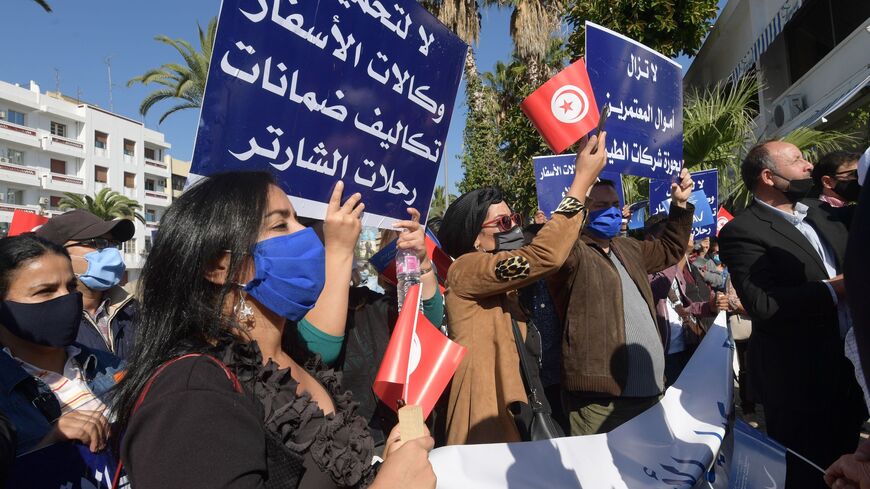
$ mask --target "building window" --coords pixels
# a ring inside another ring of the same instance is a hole
[[[95,148],[102,149],[107,149],[108,143],[108,134],[99,131],[95,131],[94,142]]]
[[[155,154],[155,150],[152,148],[147,148],[147,146],[144,150],[144,155],[146,159],[155,160],[157,159]]]
[[[151,251],[152,244],[151,237],[149,236],[145,236],[144,241],[145,239],[145,252],[148,253]]]
[[[62,197],[58,196],[50,196],[49,199],[49,207],[54,208],[59,208]]]
[[[66,129],[67,129],[66,125],[51,120],[50,127],[50,134],[62,137],[66,137]]]
[[[124,154],[128,156],[134,156],[135,152],[135,142],[130,140],[125,139],[124,142]]]
[[[156,211],[152,209],[146,209],[145,212],[145,218],[146,222],[154,222],[157,220],[156,217]]]
[[[25,114],[17,111],[11,110],[7,110],[7,121],[16,124],[21,125],[25,125]]]
[[[108,179],[108,168],[103,167],[99,166],[95,166],[94,182],[107,183]]]
[[[18,205],[24,204],[24,191],[12,188],[8,188],[6,196],[6,202],[10,204],[20,204]]]
[[[66,175],[66,161],[62,160],[55,159],[51,159],[50,164],[51,172],[57,174]]]
[[[124,187],[129,188],[135,188],[135,175],[134,173],[124,172]]]
[[[173,190],[179,191],[183,191],[186,183],[186,177],[182,176],[174,175],[171,178]]]
[[[19,150],[8,148],[6,151],[6,158],[12,163],[21,165],[24,164],[24,152]]]
[[[130,239],[130,240],[123,242],[122,245],[123,252],[127,254],[135,254],[136,252],[136,240],[134,239]]]
[[[155,191],[155,181],[152,179],[145,179],[145,190],[150,191]]]

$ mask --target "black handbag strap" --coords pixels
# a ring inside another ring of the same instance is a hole
[[[532,411],[536,413],[541,412],[547,412],[538,396],[537,390],[532,384],[533,377],[530,370],[529,364],[528,353],[524,342],[516,319],[511,318],[514,338],[519,358],[524,385]]]

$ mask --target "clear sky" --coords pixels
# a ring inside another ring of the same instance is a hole
[[[166,62],[182,62],[173,48],[153,40],[155,35],[163,34],[173,38],[183,38],[197,45],[196,24],[206,25],[219,11],[221,0],[150,0],[146,1],[92,0],[48,0],[55,11],[46,14],[33,0],[1,0],[0,7],[5,45],[0,51],[0,80],[25,86],[34,79],[43,91],[59,89],[65,94],[107,108],[111,107],[107,59],[111,65],[112,107],[115,112],[134,119],[143,120],[138,113],[139,102],[153,89],[138,85],[128,88],[126,81]],[[509,59],[512,48],[509,32],[510,9],[489,8],[483,12],[481,41],[476,50],[480,70],[491,70],[497,61]],[[160,127],[156,123],[164,108],[172,107],[168,102],[154,108],[144,120],[146,126],[163,132],[172,147],[170,153],[177,159],[191,158],[199,111],[190,110],[173,114]],[[459,90],[447,142],[448,170],[451,192],[462,175],[459,159],[465,122],[464,84]],[[678,59],[687,70],[689,59]]]

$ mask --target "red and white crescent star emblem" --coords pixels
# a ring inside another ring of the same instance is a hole
[[[551,112],[556,119],[563,123],[570,124],[579,122],[586,116],[589,106],[587,95],[579,87],[572,85],[565,85],[557,90],[553,95],[551,101]]]
[[[717,220],[717,230],[721,230],[729,221],[727,217],[723,216],[719,216]]]

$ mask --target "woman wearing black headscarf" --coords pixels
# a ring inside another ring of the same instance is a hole
[[[586,212],[583,200],[606,162],[605,132],[599,137],[593,136],[577,156],[574,180],[564,199],[531,243],[523,246],[524,239],[518,215],[513,213],[496,188],[485,188],[468,192],[453,202],[444,214],[438,236],[444,250],[456,260],[449,269],[446,302],[451,338],[469,349],[452,382],[447,415],[447,444],[490,443],[520,441],[520,434],[509,412],[509,406],[515,402],[528,402],[520,372],[519,358],[512,330],[512,318],[517,320],[521,331],[525,337],[525,323],[515,291],[558,270],[566,259],[581,229]]]

